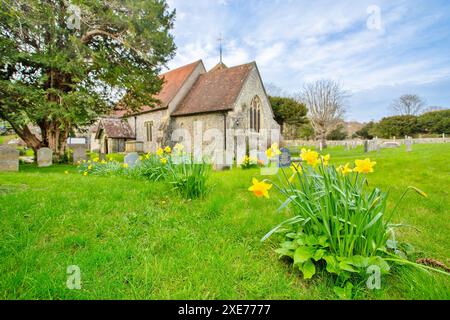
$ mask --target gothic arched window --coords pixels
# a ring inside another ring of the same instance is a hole
[[[261,101],[259,97],[255,96],[252,101],[250,106],[249,113],[249,119],[250,125],[249,123],[250,130],[255,130],[253,131],[259,132],[261,127]]]

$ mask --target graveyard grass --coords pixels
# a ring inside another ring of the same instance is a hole
[[[247,190],[253,176],[260,178],[258,169],[215,172],[212,176],[213,190],[206,200],[185,201],[176,196],[166,184],[131,180],[119,177],[107,178],[80,175],[73,166],[57,166],[39,169],[33,166],[22,166],[20,173],[0,173],[0,299],[335,299],[332,280],[324,273],[307,282],[299,274],[273,252],[276,242],[261,243],[260,239],[276,224],[287,218],[288,213],[275,213],[279,204],[276,194],[272,189],[270,199],[257,199]],[[390,203],[391,207],[407,186],[415,186],[425,191],[430,197],[423,198],[412,193],[408,194],[395,217],[395,221],[418,227],[401,229],[397,237],[414,245],[418,256],[438,259],[448,265],[450,254],[450,208],[449,170],[450,144],[414,145],[412,153],[406,153],[404,148],[383,150],[364,155],[361,148],[349,151],[339,148],[329,149],[332,164],[338,165],[368,156],[377,162],[375,173],[369,176],[370,184],[390,191]],[[450,277],[421,271],[407,267],[402,267],[391,275],[382,278],[382,289],[371,291],[363,288],[356,293],[356,299],[450,299]],[[78,265],[81,269],[82,290],[69,290],[66,286],[66,270],[69,265]]]

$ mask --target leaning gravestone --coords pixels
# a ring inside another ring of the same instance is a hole
[[[0,171],[18,171],[19,169],[19,151],[12,147],[8,146],[4,146],[0,145]]]
[[[53,153],[51,149],[49,148],[42,148],[38,150],[37,155],[37,159],[38,167],[48,167],[52,165],[52,159]]]
[[[85,144],[80,144],[78,145],[71,145],[70,147],[73,151],[73,162],[76,163],[80,162],[87,159],[88,158],[86,153],[87,149],[87,145]]]
[[[285,148],[281,148],[280,150],[281,154],[279,156],[278,166],[282,168],[289,167],[291,166],[291,155],[289,149]]]
[[[129,168],[131,168],[135,167],[139,159],[139,156],[137,152],[132,152],[127,154],[124,159],[124,163],[128,165]]]

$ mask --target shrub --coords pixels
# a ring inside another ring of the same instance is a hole
[[[322,269],[335,276],[335,292],[340,297],[350,297],[354,285],[366,275],[369,267],[378,269],[382,275],[390,271],[390,262],[401,264],[416,264],[407,260],[406,245],[399,244],[395,238],[394,229],[399,226],[391,223],[391,219],[397,207],[390,211],[386,210],[388,195],[377,188],[369,189],[365,175],[372,172],[375,164],[368,159],[355,161],[355,168],[350,168],[349,164],[337,168],[327,165],[328,157],[322,157],[316,152],[309,150],[301,150],[302,163],[291,166],[292,174],[288,175],[284,170],[280,183],[274,184],[284,200],[279,210],[288,208],[293,212],[294,216],[275,227],[261,240],[263,241],[275,234],[279,237],[280,244],[276,251],[280,257],[287,257],[302,272],[304,279],[311,279],[316,273],[317,269]],[[273,186],[266,181],[260,182],[255,179],[250,189],[255,195],[269,197],[268,191]],[[423,192],[415,188],[409,187],[402,196],[409,190],[414,190],[426,197]]]
[[[447,110],[443,110],[428,112],[418,117],[418,125],[420,128],[420,132],[424,133],[433,134],[440,134],[444,133],[446,134],[450,134],[450,109],[445,109]]]

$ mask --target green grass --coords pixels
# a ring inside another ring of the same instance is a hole
[[[289,213],[276,213],[280,199],[273,190],[271,200],[257,199],[247,189],[251,183],[251,177],[259,175],[259,169],[214,172],[211,178],[214,188],[205,200],[184,201],[167,184],[132,180],[119,177],[82,177],[73,166],[57,166],[39,169],[33,166],[22,166],[20,173],[0,173],[0,298],[5,299],[269,299],[334,299],[333,281],[323,273],[311,281],[302,280],[298,271],[294,271],[287,263],[279,260],[273,250],[277,243],[259,241],[273,226],[289,217]],[[376,172],[368,177],[370,184],[390,191],[391,207],[407,186],[415,186],[427,192],[429,197],[425,199],[410,193],[402,204],[394,220],[417,227],[420,231],[410,228],[401,229],[398,238],[415,246],[419,256],[435,258],[449,265],[450,216],[449,175],[450,145],[414,145],[411,154],[402,148],[385,150],[364,155],[361,148],[350,151],[335,148],[328,151],[332,156],[331,164],[341,164],[367,156],[377,161]],[[403,267],[382,280],[382,289],[378,291],[362,291],[357,294],[358,299],[450,299],[450,277],[426,273],[407,267]],[[66,286],[66,270],[69,265],[77,265],[81,268],[82,290],[69,290]]]

